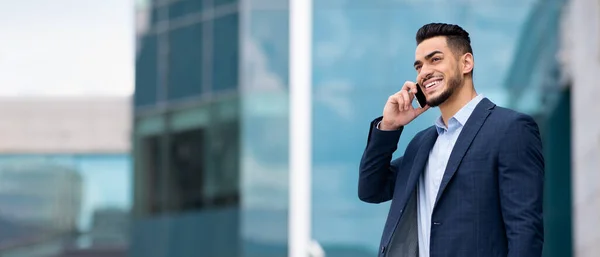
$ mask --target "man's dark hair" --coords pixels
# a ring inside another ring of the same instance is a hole
[[[446,38],[448,47],[452,50],[455,55],[461,55],[467,53],[467,52],[473,54],[472,48],[471,47],[469,33],[459,26],[457,25],[441,23],[431,23],[423,26],[417,31],[416,38],[417,45],[424,41],[424,40],[439,36],[445,36]]]

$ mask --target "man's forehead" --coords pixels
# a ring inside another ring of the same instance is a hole
[[[438,51],[445,53],[449,50],[448,49],[446,41],[444,37],[435,37],[433,38],[427,39],[421,42],[416,48],[415,53],[415,57],[418,59],[423,58],[433,52]]]

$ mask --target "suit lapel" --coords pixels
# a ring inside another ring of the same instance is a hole
[[[411,199],[410,199],[413,195],[418,179],[424,170],[426,164],[428,159],[429,153],[433,147],[438,135],[436,130],[434,126],[433,126],[423,132],[425,133],[419,143],[419,147],[415,156],[412,167],[410,171],[407,183],[405,189],[404,199],[400,201],[401,207],[403,209],[410,208],[407,206]],[[401,212],[396,218],[394,226],[392,227],[392,231],[396,230],[398,224],[406,212]],[[393,237],[389,237],[387,242],[389,243],[392,238]],[[392,210],[399,210],[399,208],[392,208]],[[415,209],[417,205],[415,203],[414,207]],[[396,232],[392,232],[393,235]],[[415,196],[418,197],[418,194]]]
[[[449,182],[457,170],[463,158],[469,147],[490,113],[490,110],[495,106],[492,102],[485,98],[476,106],[476,107],[464,126],[456,142],[449,159],[439,189],[434,206],[434,209]]]
[[[438,135],[435,127],[432,127],[426,131],[417,153],[409,176],[408,183],[406,189],[406,195],[408,196],[412,195],[413,191],[416,187],[418,179],[425,169],[427,162],[429,158],[429,154],[435,143]]]

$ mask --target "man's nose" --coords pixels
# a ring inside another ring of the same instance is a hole
[[[432,70],[427,68],[424,65],[420,70],[420,71],[417,78],[418,78],[418,81],[422,83],[425,79],[430,78],[433,72]]]

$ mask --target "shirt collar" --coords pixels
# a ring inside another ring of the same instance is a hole
[[[482,94],[479,94],[459,110],[448,122],[448,129],[445,125],[441,116],[435,121],[436,131],[440,134],[448,130],[455,130],[456,128],[464,126],[471,115],[475,108],[484,97]]]

